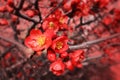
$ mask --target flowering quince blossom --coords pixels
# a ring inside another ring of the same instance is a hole
[[[106,25],[110,25],[112,22],[112,17],[106,17],[103,19],[103,23]]]
[[[83,67],[82,66],[81,62],[84,58],[84,51],[82,50],[78,50],[74,51],[74,52],[70,54],[70,58],[73,65],[79,68]]]
[[[57,20],[54,18],[48,18],[43,22],[42,27],[44,30],[50,29],[54,30],[55,34],[59,29],[59,26],[57,25],[59,25]]]
[[[66,36],[59,36],[61,37],[57,37],[54,41],[53,39],[52,48],[53,50],[58,53],[61,53],[67,50],[68,48],[68,43],[67,45],[68,39]]]
[[[74,66],[71,61],[72,60],[67,60],[69,61],[65,62],[66,67],[68,70],[73,71],[74,70]]]
[[[0,12],[5,12],[6,10],[6,6],[0,6]]]
[[[56,60],[56,56],[55,52],[49,49],[48,48],[47,54],[47,58],[50,62],[54,62]]]
[[[60,55],[60,57],[64,59],[64,58],[68,57],[68,53],[66,52],[62,52]]]
[[[48,29],[43,33],[49,37],[51,37],[51,39],[54,38],[58,37],[57,36],[53,29]]]
[[[64,73],[65,69],[65,64],[61,61],[63,60],[59,59],[57,60],[50,65],[50,71],[54,72],[52,73],[54,74],[58,76],[59,76]]]
[[[61,16],[59,20],[59,23],[60,29],[68,29],[68,27],[67,23],[68,17],[66,16]]]
[[[8,25],[8,23],[7,19],[2,18],[1,20],[0,18],[0,25],[4,25],[2,26],[7,25]]]
[[[115,16],[114,14],[115,21],[119,21],[120,19],[120,10],[119,9],[115,9],[114,12]]]
[[[49,22],[51,22],[49,19],[54,19],[51,21],[55,23],[58,24],[54,26],[57,26],[57,29],[68,29],[68,27],[67,22],[68,18],[65,14],[64,16],[60,10],[56,10],[53,14],[50,15],[48,19],[49,20],[45,19]],[[55,21],[53,21],[53,20],[54,20]]]
[[[109,2],[111,0],[99,0],[100,2],[100,8],[102,8],[106,6]]]
[[[10,6],[13,6],[14,2],[13,0],[7,0],[7,4]]]
[[[68,18],[65,14],[64,16],[61,11],[57,10],[55,13],[55,16],[59,23],[59,28],[62,29],[68,29],[67,20],[68,22]],[[59,15],[59,16],[58,17],[58,15]]]
[[[36,11],[34,10],[28,10],[24,13],[29,17],[34,17],[36,15]]]
[[[51,45],[52,41],[50,36],[48,35],[43,34],[40,30],[38,30],[32,29],[29,36],[25,39],[25,45],[30,48],[31,48],[35,51],[39,51],[45,49],[46,49]]]

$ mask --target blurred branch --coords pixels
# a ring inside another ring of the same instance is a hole
[[[5,69],[7,70],[11,70],[16,67],[23,64],[23,63],[27,62],[27,61],[26,57],[25,59],[23,59],[20,61],[19,61],[15,64]]]
[[[40,22],[36,21],[33,19],[21,14],[20,12],[17,12],[13,14],[15,14],[15,15],[24,19],[35,23],[39,23]]]
[[[99,16],[97,17],[96,17],[92,20],[88,21],[84,23],[83,23],[82,19],[83,20],[81,16],[80,21],[80,23],[79,24],[75,26],[75,28],[79,28],[80,26],[87,25],[93,22],[94,22],[100,18],[100,16]]]
[[[0,54],[0,59],[8,52],[13,48],[16,46],[14,45],[11,46],[4,51],[4,52]]]
[[[116,37],[120,37],[120,33],[117,33],[108,37],[98,39],[86,42],[85,42],[81,44],[70,46],[69,47],[70,50],[78,49],[82,48],[86,48],[89,47],[94,44],[97,44],[106,40],[111,39]]]
[[[21,0],[19,4],[18,8],[15,8],[14,6],[15,12],[13,14],[19,17],[24,19],[35,23],[39,23],[39,22],[34,20],[34,19],[28,17],[20,13],[20,9],[21,10],[25,0]]]
[[[63,1],[64,0],[61,0],[59,4],[49,12],[47,16],[45,16],[45,18],[43,19],[45,19],[57,9],[60,7]]]
[[[39,20],[40,23],[42,20],[41,13],[39,7],[38,8],[39,2],[39,0],[36,0],[35,3],[35,8],[38,12]]]
[[[15,45],[20,49],[18,50],[21,50],[26,57],[29,58],[30,58],[30,56],[34,53],[33,50],[30,49],[26,47],[20,43],[13,39],[8,38],[1,35],[0,34],[0,38]]]
[[[120,43],[111,43],[107,45],[102,48],[103,49],[113,46],[120,46]]]

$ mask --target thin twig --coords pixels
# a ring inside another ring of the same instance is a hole
[[[4,51],[4,52],[0,54],[0,59],[5,55],[7,55],[5,54],[11,50],[11,49],[15,47],[15,45],[13,45],[11,46]]]
[[[47,16],[45,16],[45,18],[43,19],[45,19],[57,9],[60,7],[63,1],[64,0],[61,0],[59,4],[49,12]]]
[[[22,51],[24,55],[28,58],[34,53],[33,50],[26,47],[22,44],[13,39],[8,38],[1,35],[0,34],[0,38],[15,45]]]
[[[27,60],[26,58],[24,59],[23,59],[20,61],[19,61],[15,64],[5,69],[7,70],[11,70],[20,65],[28,61]]]
[[[120,37],[120,33],[117,33],[108,37],[98,39],[86,42],[85,42],[81,44],[70,46],[69,47],[70,50],[78,49],[83,48],[87,48],[94,44],[97,44],[106,40],[111,39],[116,37]]]
[[[35,3],[35,8],[38,12],[39,20],[40,23],[42,20],[42,18],[40,10],[38,6],[39,5],[38,1],[40,0],[36,0]]]

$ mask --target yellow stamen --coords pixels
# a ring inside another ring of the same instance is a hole
[[[64,19],[61,17],[59,20],[60,23],[64,23]]]
[[[41,36],[38,38],[38,42],[40,46],[42,46],[46,43],[45,42],[46,37],[45,36]]]
[[[53,28],[54,27],[54,23],[53,22],[49,22],[49,28]]]
[[[57,49],[61,49],[63,47],[63,43],[61,42],[57,42],[56,47]]]

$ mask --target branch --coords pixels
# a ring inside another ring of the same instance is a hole
[[[38,4],[39,6],[39,0],[36,0],[35,3],[35,8],[38,12],[39,20],[40,23],[42,20],[42,18],[40,10]]]
[[[85,42],[81,44],[70,46],[69,47],[70,50],[78,49],[82,48],[86,48],[89,47],[94,44],[97,44],[106,40],[111,39],[116,37],[120,37],[120,33],[117,33],[115,34],[105,38],[102,38],[90,41],[86,42]]]
[[[75,28],[79,28],[81,26],[91,24],[91,23],[96,21],[96,19],[97,21],[99,17],[100,16],[94,18],[94,19],[84,23],[82,23],[82,18],[80,18],[80,23],[76,26],[75,27]]]
[[[9,52],[13,47],[14,49],[15,45],[13,45],[11,46],[4,51],[4,52],[0,54],[0,59],[4,56],[5,56],[7,52]]]
[[[39,22],[35,20],[24,15],[19,12],[17,12],[13,14],[15,15],[26,20],[36,23],[40,23]]]
[[[3,37],[5,36],[0,35],[0,38],[15,45],[20,49],[27,58],[31,58],[29,57],[34,53],[33,50],[30,49],[26,47],[20,43],[15,40],[9,38]]]
[[[28,59],[21,59],[23,60],[19,61],[15,64],[5,69],[7,70],[11,70],[18,66],[23,64],[27,62]]]
[[[59,4],[49,12],[47,16],[45,16],[45,18],[44,19],[45,19],[57,9],[60,7],[63,1],[64,0],[61,0]],[[44,21],[44,20],[43,20],[43,21]]]

